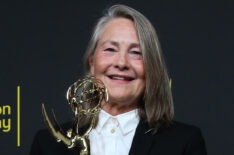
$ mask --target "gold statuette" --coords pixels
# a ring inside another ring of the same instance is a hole
[[[107,90],[103,83],[99,80],[92,77],[87,77],[83,79],[80,79],[68,88],[67,95],[67,99],[70,106],[75,115],[72,121],[72,127],[65,134],[56,119],[54,112],[52,110],[53,118],[55,125],[54,127],[47,114],[44,104],[42,104],[42,113],[44,117],[45,122],[53,136],[57,139],[57,142],[63,142],[69,148],[74,148],[78,151],[80,155],[90,155],[90,145],[88,135],[95,126],[98,114],[101,108],[101,104],[104,99],[104,105],[108,100],[108,95]],[[81,134],[79,131],[81,128],[85,129]]]

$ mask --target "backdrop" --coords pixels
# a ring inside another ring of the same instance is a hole
[[[208,154],[213,155],[228,155],[234,153],[234,113],[234,91],[233,87],[234,81],[233,63],[234,53],[234,6],[232,0],[222,1],[191,1],[187,0],[181,1],[158,0],[150,2],[142,1],[99,1],[55,0],[27,0],[23,1],[1,1],[0,8],[0,50],[1,55],[0,60],[1,65],[0,80],[0,154],[7,155],[24,155],[29,153],[31,143],[36,132],[40,129],[45,127],[41,112],[41,103],[45,103],[47,110],[54,108],[58,121],[62,123],[71,119],[72,113],[65,99],[65,94],[69,85],[83,75],[82,57],[91,33],[92,28],[96,21],[102,14],[104,9],[116,3],[126,4],[136,9],[148,17],[155,27],[159,36],[172,80],[172,88],[175,106],[175,119],[182,122],[200,127],[206,142]],[[20,118],[17,114],[17,86],[20,86]],[[20,127],[16,125],[19,119]],[[11,110],[9,113],[9,105]]]

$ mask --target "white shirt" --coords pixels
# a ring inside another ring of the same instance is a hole
[[[132,142],[135,132],[137,126],[139,122],[138,110],[136,109],[116,116],[113,116],[109,114],[103,110],[100,111],[99,116],[99,120],[97,125],[95,129],[92,129],[92,130],[89,135],[90,143],[90,147],[91,155],[128,155]]]

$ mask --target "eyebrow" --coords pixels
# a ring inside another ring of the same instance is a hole
[[[115,41],[107,41],[109,40],[105,41],[101,44],[101,47],[106,44],[109,43],[112,45],[119,47],[119,43]],[[140,44],[138,43],[130,43],[130,46],[131,48],[138,47],[140,48]]]
[[[102,46],[108,43],[110,43],[110,44],[115,46],[119,46],[119,43],[114,41],[107,41],[109,40],[105,41],[100,45]]]

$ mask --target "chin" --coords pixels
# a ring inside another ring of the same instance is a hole
[[[131,95],[126,94],[128,93],[120,92],[122,93],[116,92],[118,93],[109,93],[109,99],[111,103],[112,101],[115,102],[128,102],[134,97]]]

